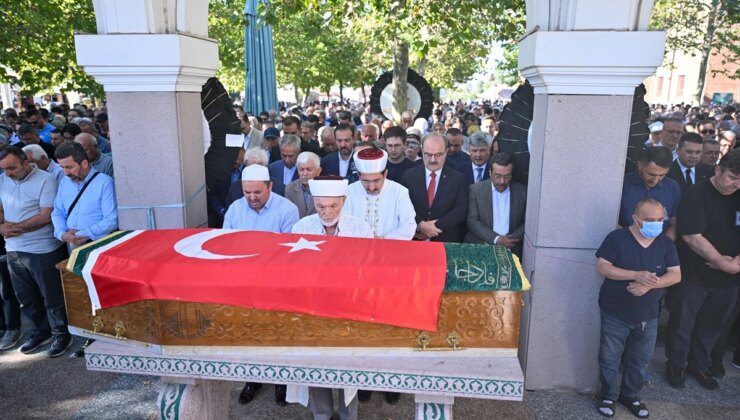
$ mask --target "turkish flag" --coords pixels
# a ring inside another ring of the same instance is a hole
[[[105,308],[147,299],[175,300],[232,305],[265,310],[285,311],[434,331],[446,274],[446,255],[443,243],[284,234],[263,232],[197,229],[134,231],[129,239],[110,247],[91,253],[85,266],[93,282],[99,308]]]

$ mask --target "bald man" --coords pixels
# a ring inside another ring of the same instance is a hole
[[[101,172],[113,178],[113,165],[112,158],[102,153],[101,152],[98,147],[98,142],[95,137],[87,133],[81,133],[74,137],[74,142],[80,144],[85,151],[91,164],[96,171]]]

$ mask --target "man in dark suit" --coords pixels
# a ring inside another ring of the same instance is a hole
[[[467,219],[468,232],[465,238],[465,243],[481,243],[501,245],[511,249],[513,253],[521,257],[527,191],[524,185],[512,181],[513,167],[512,157],[507,153],[496,153],[489,159],[490,173],[490,181],[486,180],[470,185],[469,190],[469,203]]]
[[[684,133],[679,140],[678,147],[678,157],[673,163],[667,174],[667,176],[677,182],[683,192],[691,186],[713,176],[714,172],[713,168],[700,163],[702,155],[703,141],[702,136],[696,133]]]
[[[457,170],[461,172],[468,166],[471,164],[471,159],[468,153],[463,151],[464,137],[461,131],[456,128],[450,128],[444,133],[449,145],[446,163],[447,165],[451,165]]]
[[[423,166],[416,166],[406,171],[402,179],[402,184],[407,187],[413,205],[416,212],[417,232],[415,239],[443,242],[461,242],[463,225],[467,214],[468,201],[466,184],[461,174],[449,166],[444,166],[448,145],[444,136],[436,132],[432,132],[423,137],[422,145]]]
[[[270,177],[277,180],[285,186],[299,177],[296,165],[296,159],[301,150],[301,141],[298,136],[291,134],[286,134],[281,139],[279,143],[281,160],[272,163],[268,166]]]
[[[317,177],[321,173],[320,160],[319,156],[311,152],[302,152],[298,156],[297,163],[299,179],[292,182],[285,187],[285,197],[292,202],[298,207],[300,218],[316,213],[313,199],[308,186],[308,181]]]
[[[460,165],[457,169],[464,175],[467,186],[489,178],[490,167],[488,162],[490,157],[491,143],[490,136],[483,132],[479,131],[469,137],[469,141],[470,163]]]
[[[334,129],[334,133],[338,151],[327,155],[321,160],[322,175],[329,175],[340,176],[349,180],[349,184],[359,180],[359,174],[356,169],[352,157],[355,145],[355,127],[350,124],[340,124]]]

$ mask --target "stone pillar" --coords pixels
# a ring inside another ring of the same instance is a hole
[[[119,225],[122,229],[173,228],[206,226],[207,222],[205,186],[203,124],[200,103],[200,94],[203,84],[214,75],[219,64],[217,42],[207,38],[208,0],[167,0],[156,2],[158,7],[153,7],[151,0],[94,0],[98,35],[75,35],[75,43],[78,63],[105,87],[109,115],[117,201],[119,208]]]
[[[597,363],[600,325],[598,295],[602,279],[597,277],[595,251],[607,233],[616,228],[622,185],[634,89],[662,63],[665,33],[646,31],[652,2],[624,1],[573,2],[552,0],[529,0],[527,4],[527,35],[520,42],[519,69],[533,86],[535,94],[523,266],[533,285],[525,301],[520,336],[520,358],[525,374],[525,389],[573,389],[581,391],[595,391],[598,377]]]

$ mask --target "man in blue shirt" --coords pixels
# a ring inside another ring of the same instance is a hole
[[[237,229],[283,233],[290,233],[294,224],[299,220],[299,212],[297,207],[289,200],[271,191],[272,183],[268,168],[258,164],[252,164],[243,169],[242,176],[242,188],[244,196],[231,204],[225,214],[223,226],[224,229]],[[262,384],[247,382],[240,395],[239,402],[245,404],[251,401]],[[286,405],[286,385],[276,385],[276,404],[281,405]]]
[[[51,133],[55,128],[53,125],[49,124],[47,120],[40,112],[35,109],[30,109],[26,111],[26,119],[28,123],[38,131],[39,138],[44,142],[50,144],[51,142]]]
[[[673,162],[671,152],[663,147],[657,146],[644,149],[637,164],[637,170],[626,174],[624,179],[618,224],[622,227],[632,226],[632,216],[637,202],[644,198],[650,197],[655,199],[662,204],[665,210],[665,215],[663,232],[672,239],[676,239],[676,215],[681,195],[680,186],[673,180],[666,176]]]
[[[649,417],[647,407],[639,400],[639,394],[645,381],[647,369],[651,361],[656,339],[660,302],[665,288],[679,282],[681,275],[676,248],[672,240],[662,233],[665,210],[659,201],[650,197],[639,200],[635,205],[630,226],[613,231],[605,239],[596,253],[598,258],[597,273],[605,278],[600,292],[599,303],[601,310],[601,333],[599,357],[600,376],[602,395],[599,412],[603,416],[612,417],[615,411],[613,402],[618,401],[639,418]],[[622,380],[619,386],[620,368],[622,364]]]
[[[82,146],[76,143],[66,142],[56,150],[55,155],[66,177],[60,182],[51,216],[54,229],[54,236],[58,239],[67,243],[70,250],[88,241],[100,239],[118,228],[117,211],[114,184],[113,179],[103,173],[96,171],[89,161],[86,153]]]

